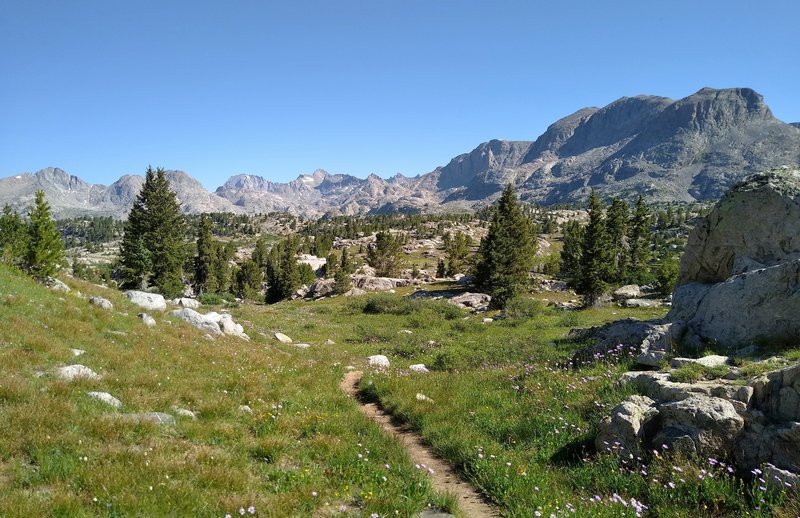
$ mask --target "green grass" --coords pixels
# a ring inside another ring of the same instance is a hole
[[[399,294],[265,305],[243,304],[230,310],[253,340],[203,338],[203,333],[156,311],[157,328],[146,328],[136,316],[139,311],[117,292],[67,278],[72,294],[54,293],[0,266],[0,423],[0,516],[221,516],[254,506],[259,516],[413,516],[427,506],[458,512],[454,498],[433,492],[426,476],[410,462],[402,448],[360,413],[355,402],[343,395],[338,386],[348,364],[367,371],[361,387],[414,429],[491,499],[505,516],[559,515],[598,516],[631,516],[630,498],[645,503],[651,516],[762,516],[751,503],[749,486],[715,468],[718,476],[698,478],[707,463],[658,455],[639,460],[593,451],[596,422],[632,390],[615,383],[626,365],[598,364],[576,370],[560,368],[582,344],[564,339],[573,325],[589,326],[624,317],[651,318],[663,315],[663,310],[607,308],[566,312],[523,302],[518,315],[484,325],[482,318],[433,301],[409,301]],[[122,412],[171,411],[176,406],[197,411],[198,420],[179,418],[175,427],[138,425],[116,418]],[[104,375],[100,381],[61,382],[51,374],[53,367],[79,362]],[[119,411],[84,396],[88,390],[108,391],[124,403]],[[365,357],[385,353],[393,365],[387,372],[369,372]],[[84,297],[97,294],[113,300],[114,312],[90,307]],[[313,346],[303,351],[272,339],[276,330]],[[421,362],[436,370],[427,375],[409,374],[408,365]],[[789,503],[768,501],[762,508],[789,515]],[[86,355],[73,359],[70,348],[86,349]],[[416,393],[426,394],[434,403],[417,400]],[[239,405],[251,406],[253,414],[239,412]],[[453,288],[439,283],[428,290]]]
[[[683,365],[670,373],[670,380],[676,382],[689,383],[693,383],[704,379],[709,380],[722,378],[731,371],[727,366],[706,367],[700,364],[691,362]]]

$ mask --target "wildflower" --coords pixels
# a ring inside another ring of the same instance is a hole
[[[247,510],[249,514],[255,514],[256,512],[256,510],[255,506],[251,506],[253,505],[249,506]]]
[[[240,516],[244,516],[246,511],[244,511],[246,510],[242,507],[241,506],[238,512]]]

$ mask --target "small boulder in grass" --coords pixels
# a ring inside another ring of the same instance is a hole
[[[102,309],[107,310],[113,310],[113,304],[108,300],[102,297],[97,296],[93,296],[89,298],[89,303]]]
[[[152,327],[156,326],[156,322],[154,318],[146,313],[140,313],[137,315],[139,319],[140,318],[147,327]]]
[[[389,368],[390,364],[389,359],[384,355],[373,355],[368,357],[368,365],[372,367],[385,368]]]
[[[301,349],[307,349],[311,347],[310,344],[306,343],[296,343],[295,342],[294,347]]]
[[[294,341],[288,336],[280,332],[275,332],[274,335],[275,339],[276,339],[282,343],[286,344],[290,344]]]
[[[409,366],[409,370],[413,372],[420,373],[428,373],[429,371],[427,367],[423,364],[413,364]]]
[[[415,397],[417,401],[430,403],[434,403],[434,400],[430,398],[424,394],[420,393],[417,393]]]
[[[57,369],[56,373],[59,378],[66,381],[71,381],[79,379],[99,380],[102,377],[89,368],[79,364],[72,365],[66,366]]]
[[[112,407],[117,408],[123,407],[121,401],[110,394],[106,392],[99,392],[93,391],[85,393],[90,397],[96,399]]]

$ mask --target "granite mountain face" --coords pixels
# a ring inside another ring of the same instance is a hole
[[[480,206],[494,201],[508,182],[515,184],[523,200],[547,204],[583,201],[593,187],[602,195],[621,195],[631,198],[642,194],[655,201],[718,199],[730,186],[752,173],[778,166],[800,164],[800,123],[785,124],[774,117],[760,94],[748,88],[720,89],[705,88],[678,101],[656,96],[624,97],[602,108],[584,108],[555,122],[534,141],[490,140],[428,173],[411,178],[400,175],[387,179],[372,175],[364,179],[319,170],[286,183],[272,182],[255,175],[234,175],[212,194],[185,172],[168,170],[167,175],[185,212],[226,211],[240,213],[289,212],[308,217],[341,214],[351,215],[397,211],[430,212]],[[127,175],[108,186],[90,184],[55,167],[0,180],[0,204],[8,203],[19,210],[31,205],[36,189],[43,189],[57,217],[85,214],[126,216],[143,181],[143,176]]]

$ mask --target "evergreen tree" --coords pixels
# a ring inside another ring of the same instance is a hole
[[[234,274],[234,280],[236,288],[236,295],[244,299],[255,300],[259,296],[262,284],[263,274],[261,269],[257,263],[250,258],[240,265],[236,270]]]
[[[442,278],[446,277],[447,273],[446,266],[444,260],[440,258],[437,263],[436,276],[438,278]]]
[[[258,238],[254,249],[252,255],[252,259],[258,264],[260,268],[265,268],[269,252],[266,239],[263,236]]]
[[[148,167],[142,189],[139,193],[129,214],[121,247],[121,261],[126,284],[142,287],[152,284],[162,293],[170,298],[182,293],[183,283],[182,278],[185,250],[183,242],[185,229],[185,224],[175,193],[171,191],[163,169],[154,170]]]
[[[0,216],[0,260],[9,264],[19,267],[23,266],[28,246],[28,235],[25,224],[19,214],[12,210],[9,205],[5,205]]]
[[[471,238],[459,230],[452,238],[449,233],[445,234],[444,245],[447,261],[446,276],[452,276],[458,273],[462,273],[467,256],[469,252],[469,246],[471,243]]]
[[[650,212],[646,205],[642,196],[638,196],[630,226],[628,257],[628,281],[643,284],[649,280],[648,264],[650,257]]]
[[[333,278],[338,268],[338,258],[332,250],[326,259],[326,263],[323,267],[324,277],[329,278]]]
[[[347,274],[351,274],[356,271],[355,264],[351,258],[346,247],[342,249],[341,259],[339,269]]]
[[[580,276],[580,270],[584,236],[584,227],[577,220],[573,220],[566,223],[563,232],[563,246],[560,255],[560,272],[572,286],[576,285]]]
[[[274,303],[288,298],[302,285],[296,257],[297,249],[299,244],[295,239],[289,238],[275,245],[270,252],[266,269],[266,280],[268,285],[266,297],[266,303]]]
[[[198,295],[208,291],[210,280],[214,275],[215,246],[212,237],[212,227],[210,217],[206,214],[202,214],[198,229],[197,240],[197,254],[194,260],[194,277],[195,289]]]
[[[492,295],[492,306],[502,308],[511,299],[518,294],[528,285],[529,273],[533,263],[535,237],[533,233],[532,223],[523,213],[516,199],[513,187],[510,183],[502,194],[492,217],[487,234],[481,242],[478,255],[475,278],[478,288]]]
[[[45,200],[43,190],[38,190],[35,194],[35,203],[31,210],[29,215],[27,251],[25,261],[25,265],[30,274],[40,281],[52,276],[64,260],[63,251],[63,243],[60,235],[51,216],[49,204]]]
[[[589,223],[585,229],[580,264],[580,271],[577,286],[577,292],[583,295],[586,305],[595,306],[599,304],[601,297],[607,288],[606,280],[609,276],[609,245],[602,203],[592,189],[589,201]]]
[[[626,235],[628,230],[629,208],[627,204],[621,198],[615,198],[607,211],[606,224],[606,229],[609,243],[608,254],[611,261],[609,265],[610,273],[609,282],[620,282],[624,281],[627,275],[627,265],[628,261]]]
[[[397,274],[401,267],[401,260],[400,256],[402,247],[400,242],[397,238],[387,231],[382,231],[377,233],[375,243],[369,245],[367,252],[367,263],[376,270],[376,275],[383,277],[390,277]]]

